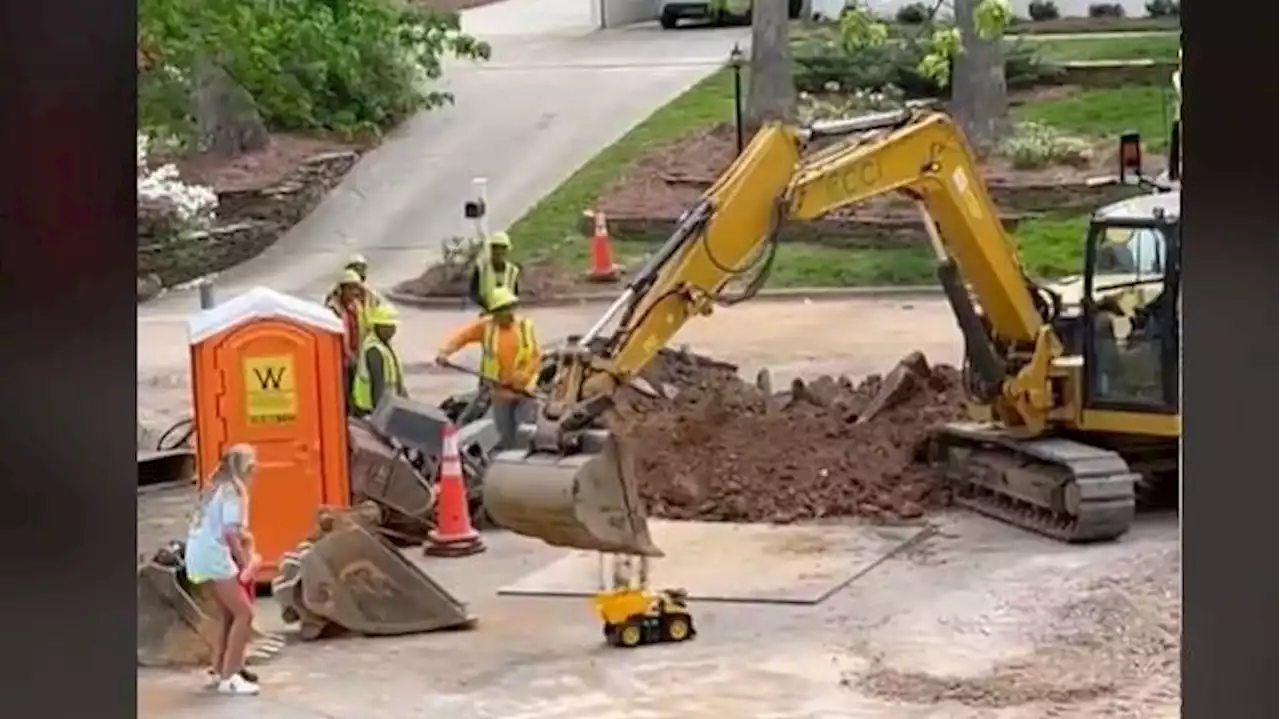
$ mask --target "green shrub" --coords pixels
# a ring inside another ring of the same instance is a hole
[[[193,4],[170,0],[139,0],[139,56],[147,55],[148,67],[139,69],[139,124],[145,131],[189,136],[191,127],[190,95],[192,71],[197,55],[208,55],[253,97],[268,127],[281,131],[330,131],[345,134],[376,133],[393,125],[416,111],[450,102],[451,97],[430,87],[440,75],[442,55],[487,59],[489,47],[460,32],[457,15],[424,11],[390,0],[201,0]]]
[[[1090,18],[1118,18],[1125,17],[1126,14],[1123,5],[1116,3],[1097,3],[1089,5],[1087,11]]]
[[[922,46],[910,41],[885,43],[881,45],[848,49],[834,40],[815,39],[795,44],[792,50],[794,78],[798,90],[813,93],[827,92],[833,83],[844,91],[861,90],[872,91],[889,86],[901,89],[907,98],[946,97],[950,89],[919,73],[918,67],[926,52]],[[1006,49],[1006,83],[1012,89],[1030,87],[1047,81],[1062,71],[1058,67],[1038,57],[1031,44],[1013,42]]]
[[[1060,12],[1053,0],[1032,0],[1028,7],[1028,12],[1029,16],[1032,21],[1045,21],[1058,19],[1060,16]]]
[[[1145,5],[1145,7],[1148,17],[1154,18],[1169,17],[1180,17],[1180,3],[1176,0],[1149,0]]]

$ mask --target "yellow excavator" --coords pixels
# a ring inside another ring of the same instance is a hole
[[[614,555],[645,576],[648,558],[664,556],[650,535],[626,438],[610,431],[614,393],[635,381],[643,367],[692,318],[749,298],[766,282],[784,221],[811,219],[892,192],[917,205],[937,261],[937,275],[964,339],[966,388],[979,419],[947,426],[938,431],[931,455],[954,484],[958,502],[980,512],[1067,542],[1113,540],[1129,530],[1140,491],[1177,476],[1179,427],[1179,191],[1142,177],[1140,140],[1135,133],[1121,137],[1119,182],[1145,186],[1135,197],[1095,211],[1085,242],[1082,295],[1079,310],[1068,314],[1054,289],[1029,277],[1004,230],[967,141],[949,117],[924,106],[798,128],[775,123],[764,126],[728,170],[681,219],[671,238],[651,256],[597,323],[558,356],[554,378],[534,424],[520,430],[527,447],[497,454],[484,482],[484,505],[494,524],[553,545]],[[602,579],[602,596],[625,604],[647,589],[615,571],[611,587]],[[1115,247],[1153,252],[1140,267]]]

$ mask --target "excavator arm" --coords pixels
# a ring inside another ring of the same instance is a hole
[[[621,295],[589,331],[559,355],[552,388],[527,436],[530,448],[499,454],[485,479],[485,505],[492,520],[512,530],[560,546],[622,554],[662,556],[651,540],[635,485],[632,457],[623,440],[607,429],[617,388],[629,384],[691,317],[710,314],[715,305],[748,300],[766,281],[783,221],[813,219],[870,198],[897,192],[915,200],[932,238],[940,278],[964,331],[970,360],[993,402],[1008,394],[1004,413],[1030,423],[1047,410],[1047,399],[1022,385],[1034,386],[1040,373],[1008,381],[1010,356],[1055,353],[1054,340],[960,131],[944,114],[913,108],[806,128],[765,125],[726,172],[682,218],[672,236],[631,279]],[[805,156],[809,144],[830,138],[838,142]]]

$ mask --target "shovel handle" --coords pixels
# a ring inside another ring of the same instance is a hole
[[[521,389],[510,386],[487,377],[475,370],[447,361],[440,364],[445,367],[452,370],[475,377],[492,386],[520,394],[531,399],[543,399],[540,395],[525,389]]]

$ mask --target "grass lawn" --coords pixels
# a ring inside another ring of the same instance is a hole
[[[624,169],[650,147],[675,139],[697,128],[733,119],[733,91],[732,70],[724,67],[653,113],[619,140],[591,159],[566,181],[538,203],[508,230],[518,253],[523,257],[536,256],[553,249],[571,235],[581,213],[593,206],[602,190],[622,173]]]
[[[1057,62],[1081,61],[1151,59],[1156,60],[1177,60],[1180,47],[1180,35],[1176,33],[1153,33],[1124,37],[1078,38],[1057,39],[1050,35],[1024,37],[1021,41],[1031,47],[1044,59]]]
[[[797,287],[903,286],[936,284],[934,259],[928,248],[874,249],[847,250],[816,245],[784,244],[779,248],[768,286],[774,288]],[[1057,277],[1080,273],[1083,263],[1083,244],[1088,217],[1050,217],[1023,221],[1015,236],[1021,258],[1030,275],[1041,277]],[[619,260],[630,264],[642,258],[653,247],[637,242],[614,242],[614,249]],[[585,262],[585,253],[575,249],[572,253],[579,263]]]
[[[1167,147],[1169,123],[1172,119],[1174,97],[1172,88],[1161,86],[1132,86],[1120,88],[1083,90],[1067,98],[1027,104],[1013,108],[1016,120],[1035,122],[1054,127],[1072,135],[1105,138],[1113,138],[1126,131],[1136,130],[1141,133],[1145,146],[1152,151],[1163,152]]]

